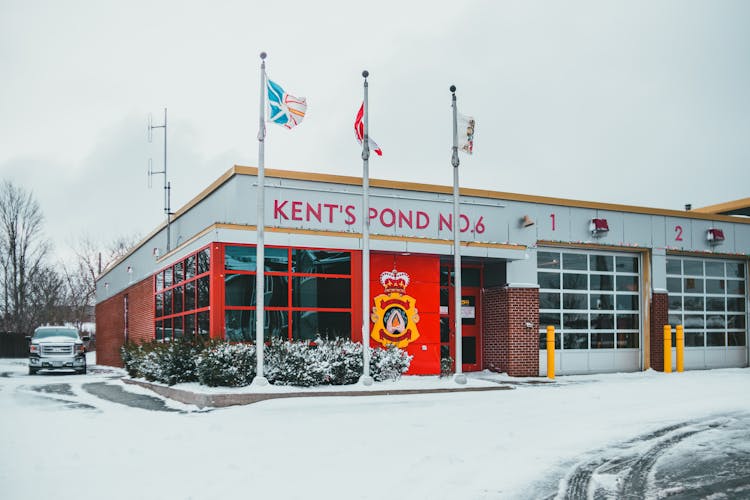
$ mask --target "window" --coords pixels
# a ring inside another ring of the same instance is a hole
[[[310,340],[317,338],[351,338],[352,323],[351,280],[351,253],[325,250],[279,247],[264,247],[264,338],[275,336],[287,339]],[[225,323],[226,339],[236,341],[254,341],[256,333],[256,247],[247,245],[224,245]]]
[[[698,348],[715,347],[746,346],[745,305],[746,301],[744,264],[742,262],[671,256],[667,260],[667,285],[669,296],[669,322],[674,327],[678,324],[682,324],[685,330],[685,346]]]
[[[168,341],[177,338],[199,336],[205,338],[209,337],[209,280],[210,249],[206,247],[180,261],[172,264],[155,275],[154,313],[155,319],[155,340]]]
[[[554,251],[545,249],[538,252],[537,259],[538,266],[540,337],[539,349],[546,349],[546,327],[550,325],[556,328],[556,348],[569,349],[639,349],[640,329],[640,292],[639,257],[625,254],[571,250]]]

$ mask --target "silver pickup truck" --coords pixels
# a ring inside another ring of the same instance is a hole
[[[89,340],[88,336],[81,337],[78,330],[74,327],[58,326],[43,326],[37,328],[32,336],[26,337],[30,340],[29,363],[29,374],[34,375],[40,370],[72,369],[81,374],[85,374],[87,370],[85,353],[86,351],[84,342]]]

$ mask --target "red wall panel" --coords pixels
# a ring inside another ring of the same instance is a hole
[[[420,336],[417,340],[408,345],[407,352],[413,356],[408,375],[431,375],[440,373],[440,340],[439,307],[440,293],[439,282],[440,262],[437,256],[387,254],[374,252],[371,256],[370,284],[371,304],[373,298],[385,292],[380,281],[381,272],[389,272],[395,269],[399,272],[406,272],[410,278],[410,282],[406,289],[406,294],[414,298],[419,317],[417,325]],[[374,347],[379,345],[371,339],[370,345]],[[370,332],[374,325],[370,320]]]

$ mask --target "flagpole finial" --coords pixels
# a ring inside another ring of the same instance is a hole
[[[455,93],[456,90],[456,86],[455,85],[451,85],[450,87],[450,91],[453,93]]]
[[[265,52],[261,52],[260,54],[260,58],[263,60],[267,57],[267,53]]]
[[[369,76],[369,72],[366,70],[365,69],[362,73],[362,75],[365,79],[366,78]]]

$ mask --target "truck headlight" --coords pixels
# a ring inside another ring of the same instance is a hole
[[[30,347],[30,353],[35,354],[40,354],[40,346],[37,344],[31,344]]]

